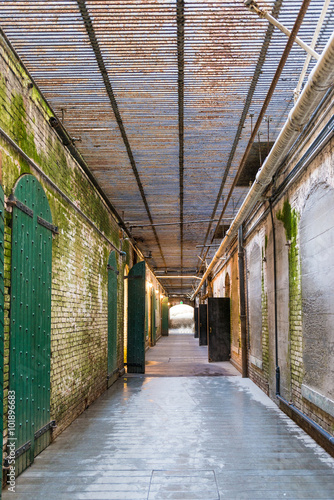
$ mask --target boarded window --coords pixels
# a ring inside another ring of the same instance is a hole
[[[309,196],[301,218],[300,231],[302,293],[303,329],[304,354],[303,355],[305,372],[304,383],[319,391],[324,396],[334,400],[334,387],[333,383],[334,377],[334,292],[334,224],[333,220],[334,204],[334,188],[320,186]]]

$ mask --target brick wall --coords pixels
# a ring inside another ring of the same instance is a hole
[[[32,166],[1,135],[0,144],[2,180],[6,198],[11,194],[19,177],[28,173],[36,176],[45,190],[51,209],[54,225],[59,227],[59,234],[54,236],[52,252],[52,309],[51,332],[51,418],[56,420],[58,428],[53,432],[54,438],[107,388],[107,338],[108,334],[107,285],[107,265],[109,254],[113,249],[109,241],[121,250],[121,244],[118,224],[111,212],[84,172],[63,146],[55,131],[49,126],[49,119],[53,113],[7,46],[4,40],[0,38],[0,126],[36,164],[42,172]],[[9,345],[11,230],[11,213],[7,210],[5,228],[5,398],[4,447],[6,443],[7,430],[6,420],[8,380]],[[131,267],[133,263],[133,251],[128,242],[123,242],[123,249],[128,253],[125,259],[118,257],[118,266],[120,273],[118,278],[117,355],[119,370],[123,367],[124,298],[122,278],[125,264]],[[42,174],[48,175],[49,181]]]

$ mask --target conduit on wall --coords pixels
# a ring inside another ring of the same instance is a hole
[[[262,167],[257,173],[256,178],[245,199],[221,244],[204,274],[197,288],[191,296],[191,301],[197,295],[206,279],[220,259],[235,236],[239,228],[261,197],[270,183],[273,176],[282,163],[294,142],[300,134],[328,89],[333,85],[334,75],[334,34],[332,34],[317,64],[311,73],[307,82],[300,96],[295,105],[290,112],[288,118],[279,135],[272,149],[266,159]]]

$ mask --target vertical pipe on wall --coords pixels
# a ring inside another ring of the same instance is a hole
[[[280,371],[278,363],[278,325],[277,310],[278,312],[277,303],[277,272],[276,249],[276,238],[274,220],[273,215],[272,204],[272,200],[273,199],[269,198],[269,203],[271,219],[272,224],[273,246],[273,260],[274,282],[274,328],[275,348],[276,384],[276,395],[280,395]]]
[[[238,261],[239,283],[240,312],[241,334],[241,345],[242,367],[242,377],[246,379],[248,375],[247,356],[247,339],[246,316],[245,284],[244,256],[243,237],[243,228],[244,227],[240,226],[238,232]]]

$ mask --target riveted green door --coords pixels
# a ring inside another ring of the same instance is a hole
[[[3,435],[3,374],[4,352],[4,193],[2,188],[0,185],[0,439],[1,461],[2,465],[2,457]],[[2,481],[0,481],[0,499],[1,497],[1,485]]]
[[[9,390],[15,391],[16,407],[15,431],[16,443],[16,474],[20,473],[33,462],[35,456],[43,450],[50,442],[50,430],[52,425],[50,421],[50,352],[51,312],[51,275],[52,253],[52,231],[56,231],[52,224],[51,211],[44,191],[38,180],[33,175],[23,175],[17,183],[14,194],[10,201],[13,206],[12,233],[11,298],[10,357],[10,369]]]
[[[154,289],[152,286],[151,293],[151,346],[157,345],[156,344],[156,294]]]
[[[169,311],[168,310],[168,297],[165,297],[162,301],[161,309],[162,321],[162,336],[168,336],[168,315]]]
[[[119,273],[117,267],[116,252],[112,251],[109,257],[108,264],[108,386],[112,384],[117,377],[117,277]]]
[[[127,363],[127,369],[128,373],[145,373],[145,262],[143,261],[134,265],[131,269],[128,276],[128,346],[127,350],[128,354]]]

